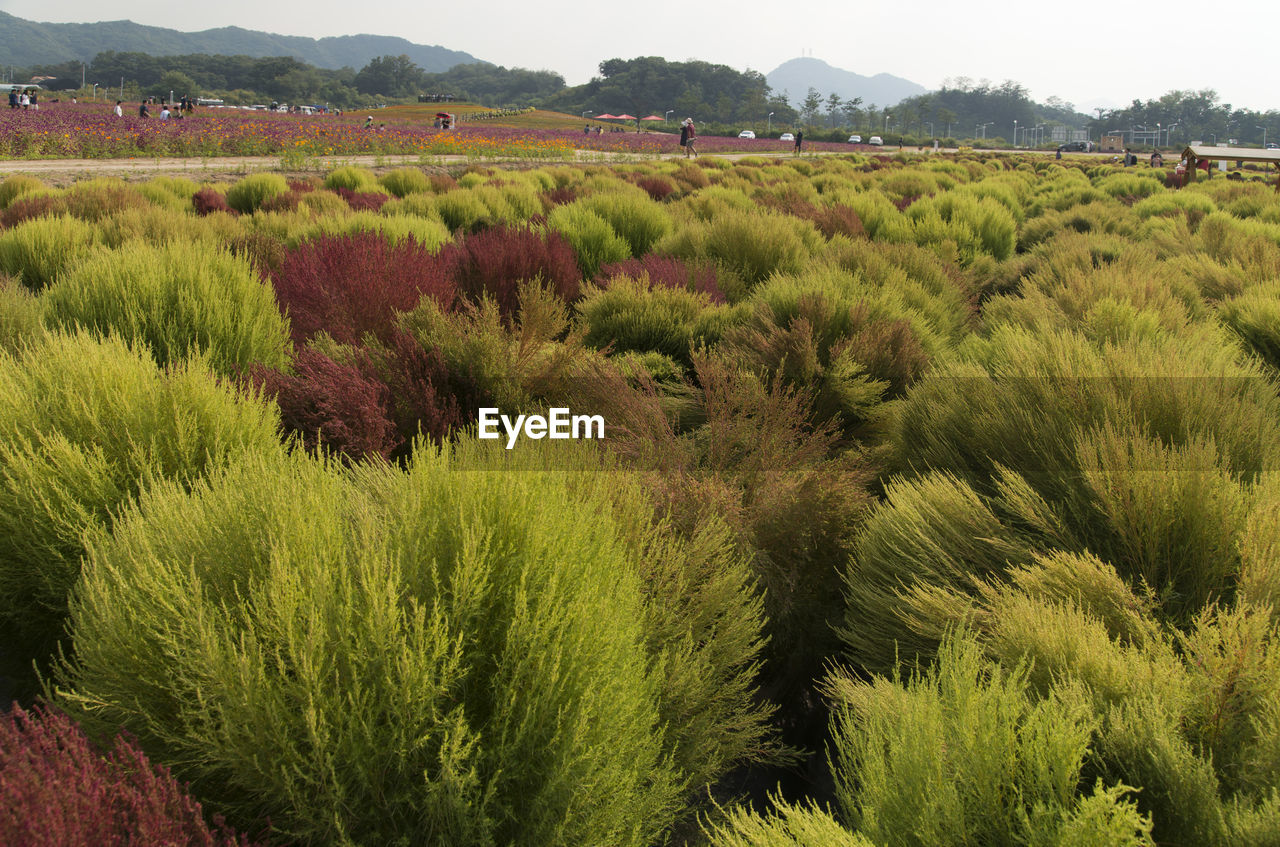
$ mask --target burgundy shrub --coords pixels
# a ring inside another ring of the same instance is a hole
[[[292,180],[288,182],[289,190],[301,194],[308,193],[316,190],[317,186],[317,182],[310,180]]]
[[[556,232],[540,232],[528,229],[499,226],[468,235],[459,242],[446,246],[439,256],[452,269],[459,294],[475,299],[487,294],[495,300],[504,316],[513,316],[518,308],[518,283],[539,278],[564,300],[570,303],[579,296],[581,274],[573,248],[563,236]]]
[[[291,189],[279,194],[269,197],[262,201],[258,208],[261,212],[291,212],[297,210],[301,197],[300,193]]]
[[[294,362],[294,374],[287,374],[258,365],[250,373],[251,380],[265,395],[274,397],[280,408],[282,424],[288,432],[297,433],[308,450],[315,451],[323,447],[355,460],[370,455],[389,457],[402,441],[390,419],[391,390],[376,374],[371,359],[361,350],[354,364],[341,363],[310,347],[301,349]]]
[[[454,303],[456,288],[450,268],[452,260],[443,254],[434,257],[425,246],[410,238],[392,245],[380,233],[358,232],[340,236],[325,236],[301,244],[287,253],[272,278],[279,304],[290,316],[292,336],[298,346],[323,329],[340,343],[357,344],[367,332],[384,341],[392,336],[396,312],[412,310],[425,295],[447,308]]]
[[[829,239],[838,234],[853,238],[866,238],[866,233],[862,221],[854,209],[844,204],[833,204],[817,208],[810,219],[824,236]]]
[[[431,186],[431,191],[435,194],[440,194],[457,188],[458,184],[454,178],[447,174],[430,174],[429,179]]]
[[[213,829],[206,823],[200,804],[187,794],[164,767],[153,765],[137,747],[118,735],[110,752],[104,756],[95,749],[81,729],[65,715],[42,706],[28,712],[15,704],[9,713],[0,717],[0,843],[12,847],[124,847],[128,845],[183,845],[187,847],[248,847],[247,837],[239,836],[215,816]]]
[[[894,204],[899,211],[904,211],[915,202],[920,199],[921,195],[917,194],[912,194],[893,201]]]
[[[636,180],[636,184],[648,193],[652,200],[662,202],[678,188],[672,179],[664,176],[646,175]]]
[[[205,216],[214,212],[227,212],[234,215],[239,213],[229,207],[224,194],[215,189],[206,187],[198,190],[192,196],[192,204],[197,215]]]
[[[0,215],[0,227],[9,228],[25,221],[41,217],[57,215],[67,212],[65,202],[62,197],[45,195],[30,197],[20,197],[8,206]]]
[[[378,211],[390,199],[388,195],[376,192],[360,192],[344,187],[337,187],[332,190],[343,198],[353,211]]]
[[[390,395],[392,399],[391,416],[402,441],[401,449],[393,453],[393,459],[407,453],[413,439],[420,433],[438,445],[444,442],[452,431],[474,420],[474,410],[489,404],[470,374],[453,374],[438,348],[424,348],[411,334],[398,332],[387,352],[386,368]]]
[[[640,258],[631,258],[621,262],[603,265],[596,279],[597,283],[607,286],[609,280],[618,276],[626,276],[635,279],[647,274],[651,285],[669,288],[686,289],[708,295],[713,303],[723,303],[727,300],[720,287],[715,266],[711,264],[690,263],[680,258],[650,254]]]
[[[557,206],[570,203],[577,199],[577,191],[575,186],[561,186],[556,188],[545,191],[540,194],[540,199],[545,209],[549,210]]]

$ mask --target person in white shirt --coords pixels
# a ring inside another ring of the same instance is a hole
[[[122,101],[118,100],[114,108],[113,112],[116,117],[123,117]]]
[[[168,120],[170,117],[170,112],[168,107],[166,103],[162,108],[160,115],[160,120]]]

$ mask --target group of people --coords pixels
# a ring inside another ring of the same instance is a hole
[[[160,104],[161,108],[159,115],[160,120],[167,120],[191,115],[195,109],[195,100],[185,96],[171,109],[168,103],[162,100]],[[150,97],[145,99],[139,104],[138,118],[148,118],[152,117],[150,105],[154,103],[155,97]],[[118,117],[123,116],[122,100],[117,101],[112,113]]]
[[[9,105],[10,109],[39,110],[37,89],[25,89],[20,91],[14,87],[9,90]]]

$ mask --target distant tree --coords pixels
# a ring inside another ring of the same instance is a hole
[[[829,117],[833,128],[837,125],[838,117],[843,100],[838,94],[833,92],[828,96],[826,104]]]
[[[394,97],[399,96],[409,96],[422,87],[424,79],[423,71],[406,55],[402,54],[398,56],[383,56],[374,59],[356,74],[354,82],[357,90],[365,94],[377,94]]]
[[[820,110],[822,106],[822,96],[815,88],[810,87],[802,104],[800,117],[802,122],[807,126],[812,126],[816,121]]]

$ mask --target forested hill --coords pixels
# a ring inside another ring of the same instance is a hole
[[[401,37],[371,35],[354,35],[317,39],[258,32],[232,26],[190,33],[126,21],[90,23],[38,23],[0,12],[0,55],[6,56],[6,63],[19,66],[50,65],[74,60],[88,62],[102,51],[135,52],[156,55],[208,54],[241,55],[254,57],[289,56],[320,68],[362,68],[376,57],[404,55],[425,72],[443,72],[456,65],[482,61],[471,55],[439,46],[415,44]]]

